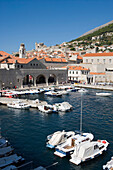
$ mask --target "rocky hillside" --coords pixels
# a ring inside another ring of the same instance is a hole
[[[80,36],[81,37],[83,37],[89,34],[91,34],[101,29],[102,28],[106,27],[107,29],[106,25],[107,26],[111,24],[113,24],[113,20],[105,24],[95,28],[87,32]],[[112,31],[113,31],[113,30],[112,29]]]

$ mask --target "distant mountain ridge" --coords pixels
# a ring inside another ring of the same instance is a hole
[[[109,22],[100,26],[93,29],[85,33],[78,38],[80,38],[89,34],[95,33],[94,32],[99,30],[100,29],[105,27],[111,24],[113,24],[113,20]]]

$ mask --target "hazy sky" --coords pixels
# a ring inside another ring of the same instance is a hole
[[[2,50],[11,53],[19,50],[20,44],[25,42],[26,50],[31,50],[35,48],[35,42],[44,42],[45,45],[49,46],[59,44],[63,42],[67,42],[78,37],[84,33],[96,27],[106,23],[113,20],[113,0],[0,0],[0,50]]]

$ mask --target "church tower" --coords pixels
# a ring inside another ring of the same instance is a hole
[[[26,53],[25,44],[23,43],[21,43],[19,51],[19,58],[26,58]]]

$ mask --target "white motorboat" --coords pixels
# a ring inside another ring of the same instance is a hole
[[[16,163],[16,165],[24,161],[24,158],[20,157],[22,156],[17,156],[17,154],[12,154],[14,155],[11,155],[7,157],[0,158],[0,168],[3,168],[9,165],[14,164],[15,165]]]
[[[58,145],[59,144],[60,144],[66,141],[67,139],[75,134],[75,132],[71,131],[65,132],[64,130],[62,131],[58,131],[54,133],[51,135],[47,136],[47,140],[48,140],[46,147],[51,148],[51,149]]]
[[[0,149],[0,157],[8,156],[8,155],[12,154],[14,149],[10,146],[5,147],[1,148]]]
[[[66,90],[64,90],[60,92],[62,95],[66,95],[70,93]]]
[[[47,113],[48,114],[53,112],[53,108],[52,105],[40,105],[39,107],[38,105],[38,110],[44,113]]]
[[[102,154],[105,150],[106,152],[109,143],[105,140],[100,140],[98,141],[94,141],[90,142],[82,143],[75,148],[74,152],[71,156],[70,162],[74,163],[74,164],[78,165],[83,162],[93,159],[98,156]]]
[[[29,106],[28,104],[23,102],[17,101],[18,102],[14,102],[7,104],[8,107],[18,109],[29,109],[30,108],[30,104]]]
[[[45,93],[45,95],[50,96],[57,97],[61,97],[62,95],[60,91],[59,92],[53,91],[49,91]]]
[[[82,134],[80,133],[78,134],[77,134],[67,139],[66,142],[60,145],[57,145],[56,149],[55,147],[55,151],[54,154],[60,157],[64,157],[68,155],[74,151],[76,147],[82,143],[84,143],[88,141],[92,141],[94,137],[91,133],[82,133]]]
[[[46,87],[48,88],[44,88],[42,89],[46,92],[50,91],[54,91],[56,89],[53,87]]]
[[[55,108],[56,108],[56,110],[63,112],[64,112],[68,111],[72,109],[72,105],[71,105],[67,102],[63,102],[61,103],[56,103],[52,106]]]
[[[108,161],[106,165],[103,165],[103,169],[106,170],[112,170],[113,168],[113,158],[112,156],[110,161]]]
[[[112,93],[102,92],[100,93],[96,93],[97,97],[98,96],[108,97],[112,95]]]
[[[83,93],[85,93],[89,91],[83,88],[82,88],[78,90],[78,92]]]
[[[72,153],[76,147],[82,143],[84,143],[88,141],[92,141],[94,137],[93,134],[89,133],[82,133],[82,92],[81,95],[81,110],[80,125],[80,129],[79,134],[77,134],[67,139],[67,141],[60,145],[57,145],[56,150],[54,153],[56,155],[60,157],[64,157],[68,155],[70,155],[70,153]]]

